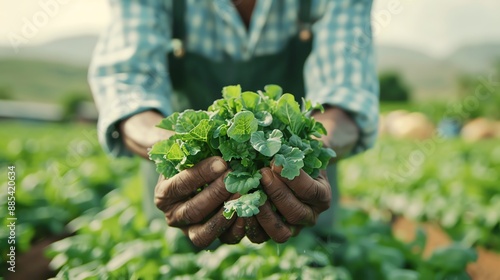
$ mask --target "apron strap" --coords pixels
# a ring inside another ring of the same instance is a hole
[[[298,17],[299,23],[304,24],[309,23],[309,24],[314,22],[312,18],[311,11],[311,4],[312,0],[299,0],[299,6]]]
[[[185,37],[185,18],[186,4],[186,0],[172,0],[172,11],[173,15],[172,38],[181,39],[184,43]]]

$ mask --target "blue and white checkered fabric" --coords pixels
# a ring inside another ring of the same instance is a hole
[[[111,20],[108,28],[102,35],[94,54],[90,69],[89,80],[100,114],[98,126],[100,140],[106,151],[116,155],[125,154],[126,151],[116,130],[116,123],[124,118],[149,109],[155,109],[166,115],[171,114],[170,95],[172,89],[166,65],[166,53],[172,49],[172,1],[150,0],[108,0],[111,8]],[[353,153],[358,153],[372,146],[375,142],[378,125],[378,85],[370,23],[372,0],[314,0],[311,9],[312,14],[318,19],[313,26],[313,50],[306,62],[304,73],[306,84],[306,97],[314,102],[338,106],[352,113],[363,134]],[[238,60],[249,60],[256,56],[276,53],[282,49],[291,37],[297,33],[298,0],[257,1],[248,33],[231,0],[187,0],[186,28],[187,38],[186,49],[218,61],[227,58]]]

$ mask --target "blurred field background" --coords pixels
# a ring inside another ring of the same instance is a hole
[[[379,32],[375,39],[381,90],[380,136],[376,147],[366,153],[343,161],[340,166],[342,206],[338,213],[339,223],[331,239],[325,240],[306,233],[281,246],[270,241],[263,245],[243,244],[194,253],[178,230],[166,229],[163,221],[146,222],[141,210],[141,178],[138,158],[111,159],[102,152],[96,138],[95,123],[97,114],[86,80],[87,69],[98,33],[106,21],[106,7],[94,0],[86,4],[75,0],[60,9],[46,27],[37,27],[38,33],[15,52],[7,37],[13,32],[21,34],[23,20],[42,10],[38,5],[23,4],[24,11],[5,16],[2,31],[6,35],[0,44],[0,163],[5,172],[8,165],[16,165],[17,271],[12,279],[45,279],[52,276],[68,279],[200,279],[414,279],[500,279],[500,103],[500,36],[494,27],[500,23],[491,16],[498,4],[485,0],[479,5],[465,0],[461,9],[431,4],[425,9],[414,1],[398,1],[403,7],[399,13],[387,13],[390,1],[376,1],[373,17]],[[2,271],[7,259],[3,244],[7,244],[8,227],[0,228]],[[96,10],[96,20],[86,26],[77,11],[85,11],[88,18]],[[7,192],[1,191],[0,200],[6,208]],[[15,8],[11,2],[3,0],[0,7]],[[7,190],[6,175],[0,181],[3,190]],[[446,16],[448,9],[454,16]]]

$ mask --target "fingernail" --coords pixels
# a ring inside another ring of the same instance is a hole
[[[280,174],[282,169],[284,168],[281,166],[277,166],[273,164],[271,167],[272,171],[277,173]]]
[[[219,160],[215,160],[212,164],[211,166],[212,172],[217,173],[218,173],[222,172],[226,170],[226,166],[223,162]]]
[[[263,169],[265,170],[261,171],[262,175],[262,183],[264,186],[268,186],[272,184],[273,180],[273,176],[272,171],[268,169]]]

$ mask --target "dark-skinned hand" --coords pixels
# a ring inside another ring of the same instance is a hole
[[[223,180],[228,171],[227,166],[223,159],[219,157],[211,157],[202,161],[191,168],[182,171],[171,178],[166,179],[161,175],[155,190],[155,203],[158,208],[165,213],[166,220],[169,226],[180,228],[197,247],[207,247],[224,232],[235,222],[236,218],[227,219],[222,215],[224,201],[235,199],[238,195],[233,195],[226,190]],[[201,187],[205,186],[201,192],[196,191]]]
[[[257,220],[266,233],[275,241],[279,243],[285,242],[292,236],[297,235],[302,227],[314,225],[320,213],[326,210],[330,207],[331,195],[331,188],[324,171],[315,179],[310,176],[301,169],[300,175],[292,180],[284,178],[280,174],[282,168],[277,166],[272,165],[271,168],[265,168],[261,169],[262,176],[261,183],[264,190],[268,197],[268,201],[264,205],[260,207],[260,213],[256,215]]]

